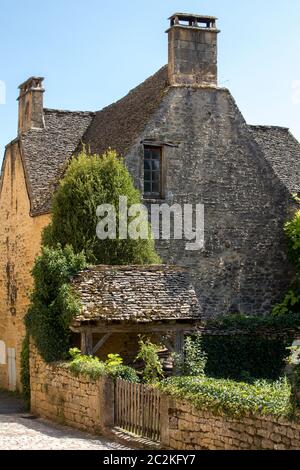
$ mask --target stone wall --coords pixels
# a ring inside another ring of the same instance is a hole
[[[4,341],[6,349],[11,348],[15,350],[16,361],[15,362],[16,384],[10,383],[8,369],[8,357],[5,364],[0,365],[0,387],[21,390],[20,375],[20,356],[25,329],[23,320],[29,303],[29,294],[32,284],[31,270],[36,256],[40,250],[41,231],[50,221],[50,215],[44,215],[37,217],[30,217],[30,205],[24,172],[20,144],[18,140],[7,147],[2,172],[0,187],[0,217],[1,221],[0,230],[0,340]]]
[[[208,411],[198,410],[189,403],[173,399],[162,393],[160,410],[161,420],[161,448],[179,450],[300,450],[300,424],[283,419],[270,416],[250,415],[239,418],[232,418],[221,414],[217,416]],[[95,380],[89,379],[83,376],[76,377],[59,364],[45,364],[34,347],[31,343],[30,371],[31,375],[31,412],[47,419],[96,434],[105,434],[114,426],[114,385],[112,380],[106,377]]]
[[[96,380],[92,380],[81,375],[77,378],[67,370],[63,368],[61,364],[47,364],[42,360],[35,347],[31,343],[30,360],[31,392],[31,411],[35,414],[47,419],[96,434],[103,432],[105,429],[113,426],[114,406],[114,396],[113,383],[108,377],[100,378]]]
[[[163,423],[162,446],[177,450],[296,450],[300,450],[300,424],[294,423],[284,419],[267,416],[246,416],[242,418],[233,418],[223,415],[216,416],[209,411],[197,410],[191,404],[163,397],[162,419]]]
[[[126,162],[138,188],[143,191],[143,141],[172,142],[173,146],[163,145],[163,178],[165,185],[160,203],[177,204],[205,204],[205,248],[201,251],[186,251],[186,240],[158,240],[157,247],[163,262],[188,267],[205,318],[216,317],[228,313],[262,314],[270,312],[271,307],[281,300],[290,283],[292,273],[287,261],[287,253],[283,227],[290,209],[290,196],[255,141],[245,121],[228,90],[208,88],[171,87],[166,93],[159,108],[126,156]]]

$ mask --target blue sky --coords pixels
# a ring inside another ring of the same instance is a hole
[[[230,89],[246,119],[250,123],[288,126],[300,140],[300,2],[296,0],[200,0],[109,0],[42,0],[38,2],[30,0],[1,0],[0,57],[0,100],[1,96],[1,84],[6,86],[6,104],[0,104],[0,161],[6,144],[17,135],[17,86],[31,75],[45,76],[45,107],[65,109],[96,110],[117,100],[167,62],[167,18],[176,11],[182,11],[213,15],[219,18],[218,25],[222,31],[219,37],[219,83]]]

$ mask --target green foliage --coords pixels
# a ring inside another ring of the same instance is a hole
[[[150,236],[148,240],[119,239],[118,232],[116,240],[101,240],[96,237],[96,230],[98,219],[96,215],[97,206],[104,204],[110,204],[115,207],[117,215],[119,214],[119,196],[126,196],[128,200],[128,206],[141,203],[141,197],[139,191],[134,186],[133,181],[121,158],[117,156],[115,152],[109,151],[101,157],[97,155],[89,155],[84,151],[77,157],[72,160],[54,196],[52,207],[52,224],[45,229],[43,236],[43,244],[54,248],[59,242],[63,247],[69,244],[73,246],[75,253],[85,252],[89,262],[96,264],[120,265],[125,264],[153,264],[161,262],[154,249],[154,241]],[[151,234],[150,225],[145,228]],[[128,224],[133,219],[128,216]],[[119,220],[117,216],[117,228]]]
[[[231,416],[240,416],[246,413],[255,413],[264,415],[289,416],[292,414],[292,408],[290,402],[290,386],[285,378],[275,382],[257,381],[251,385],[246,383],[202,377],[175,377],[162,381],[158,386],[161,390],[170,394],[175,397],[189,401],[197,408],[209,410],[216,414],[224,413]]]
[[[288,354],[288,348],[293,340],[293,330],[300,325],[300,314],[290,314],[283,316],[275,316],[269,315],[264,317],[260,316],[228,315],[207,323],[207,329],[212,329],[215,334],[204,334],[203,339],[203,348],[207,355],[207,362],[205,371],[207,375],[219,378],[227,378],[237,380],[246,380],[250,382],[256,379],[261,379],[275,380],[282,376]]]
[[[123,360],[121,356],[118,354],[108,354],[106,362],[107,367],[116,367],[123,364]]]
[[[289,257],[291,261],[299,272],[300,266],[300,210],[298,210],[290,221],[286,222],[284,229],[288,240]]]
[[[291,397],[291,402],[293,407],[294,413],[296,416],[300,417],[300,346],[294,346],[289,348],[291,352],[289,357],[287,361],[286,373],[291,385],[291,390],[292,392]]]
[[[74,274],[86,267],[86,262],[83,254],[75,254],[73,250],[69,245],[64,247],[50,248],[44,247],[41,254],[36,260],[32,272],[34,280],[34,289],[31,298],[31,302],[25,320],[27,331],[33,338],[40,353],[46,362],[59,360],[67,356],[70,345],[70,334],[69,325],[71,320],[80,310],[80,304],[68,283]]]
[[[142,360],[144,364],[143,377],[144,382],[149,383],[154,383],[163,376],[163,372],[162,365],[160,361],[157,353],[161,350],[161,346],[155,344],[150,341],[150,339],[140,336],[139,343],[139,352],[135,360]]]
[[[288,244],[288,255],[291,262],[295,267],[296,271],[296,275],[295,280],[289,291],[285,296],[282,302],[274,307],[272,314],[274,317],[287,316],[291,314],[300,314],[300,289],[299,285],[300,277],[300,212],[298,209],[295,213],[292,219],[285,224],[284,229]],[[299,197],[295,196],[294,199],[298,204],[300,201]]]
[[[30,366],[29,362],[30,356],[30,351],[29,336],[28,331],[23,340],[22,346],[21,357],[21,374],[22,392],[22,396],[24,400],[26,407],[30,410]]]
[[[202,337],[199,335],[192,336],[194,337],[189,336],[185,338],[184,349],[182,354],[174,353],[174,364],[176,371],[179,375],[192,376],[199,376],[204,375],[204,372],[207,360],[207,356],[202,347]]]
[[[272,315],[275,317],[281,317],[286,315],[290,315],[292,313],[296,314],[299,312],[300,300],[300,292],[297,292],[293,290],[290,290],[285,296],[282,302],[274,307],[272,311]]]
[[[253,334],[242,334],[225,336],[205,335],[203,338],[203,348],[207,355],[207,361],[205,371],[207,375],[219,378],[226,378],[236,380],[246,380],[250,382],[256,379],[264,379],[275,380],[282,375],[287,355],[287,348],[291,343],[291,339],[284,338],[270,339]]]
[[[123,365],[123,359],[118,355],[110,354],[105,362],[96,357],[81,355],[80,350],[74,348],[69,351],[72,359],[70,362],[63,364],[63,366],[77,376],[81,374],[86,376],[94,380],[102,376],[107,375],[111,376],[114,379],[120,378],[135,383],[139,382],[138,376],[136,372],[133,368]]]

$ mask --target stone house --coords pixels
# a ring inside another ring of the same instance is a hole
[[[119,101],[97,112],[75,112],[45,109],[43,105],[43,77],[33,77],[20,86],[18,137],[6,146],[1,176],[0,197],[0,343],[0,371],[0,387],[20,388],[20,353],[24,330],[23,319],[28,303],[28,293],[32,284],[30,273],[35,257],[40,248],[41,231],[50,222],[51,200],[55,185],[62,175],[66,164],[83,142],[94,152],[103,153],[109,146],[124,155],[129,169],[146,202],[165,202],[169,204],[202,203],[205,208],[205,245],[203,250],[197,252],[185,250],[185,240],[158,240],[157,248],[165,263],[179,265],[188,268],[204,317],[212,317],[230,312],[243,312],[249,314],[265,314],[282,296],[290,282],[292,272],[287,262],[286,249],[282,227],[291,207],[291,194],[299,192],[300,180],[300,145],[286,128],[247,125],[229,90],[218,86],[217,65],[217,40],[219,31],[216,25],[216,18],[176,13],[171,17],[168,32],[169,63]]]

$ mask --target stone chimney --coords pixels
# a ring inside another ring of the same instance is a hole
[[[19,102],[18,129],[18,133],[20,134],[30,129],[43,129],[45,126],[43,108],[43,94],[45,90],[42,85],[44,78],[40,77],[32,77],[19,86],[20,91],[18,100]]]
[[[176,13],[169,18],[171,27],[167,30],[168,36],[169,59],[168,64],[168,76],[170,85],[174,86],[179,85],[202,86],[217,86],[217,36],[220,31],[216,27],[216,17],[180,13]]]

